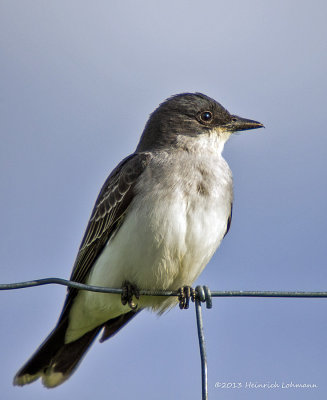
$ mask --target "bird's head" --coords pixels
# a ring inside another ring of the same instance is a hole
[[[183,93],[171,97],[161,104],[150,116],[143,133],[136,151],[142,151],[160,149],[173,146],[185,146],[186,142],[190,144],[197,141],[199,137],[206,135],[215,138],[215,140],[223,145],[233,132],[259,128],[263,127],[262,123],[230,114],[222,105],[213,99],[201,93]]]

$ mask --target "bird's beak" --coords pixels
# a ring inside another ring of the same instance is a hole
[[[260,122],[248,119],[242,118],[238,116],[234,115],[232,115],[232,121],[227,125],[226,126],[228,130],[233,132],[238,131],[254,129],[261,128],[265,126]]]

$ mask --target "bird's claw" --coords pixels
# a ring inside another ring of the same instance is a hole
[[[178,291],[178,297],[179,305],[180,309],[187,309],[189,308],[189,304],[190,298],[193,303],[195,301],[196,293],[195,289],[189,286],[182,286]]]
[[[137,300],[140,298],[139,290],[136,285],[131,284],[129,281],[124,281],[122,287],[121,301],[123,305],[129,304],[128,305],[132,310],[136,310],[138,306],[138,305],[134,303],[133,298],[134,295]]]

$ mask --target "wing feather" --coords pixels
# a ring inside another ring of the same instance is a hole
[[[113,171],[107,179],[102,188],[97,199],[80,246],[70,279],[74,281],[84,283],[91,269],[107,242],[119,226],[123,219],[133,198],[135,186],[140,176],[147,167],[153,155],[147,151],[143,153],[135,153],[123,160]],[[69,288],[60,320],[67,314],[71,302],[77,293],[77,289]]]

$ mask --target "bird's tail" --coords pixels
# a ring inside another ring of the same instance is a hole
[[[68,319],[61,320],[55,328],[37,350],[35,353],[17,373],[13,381],[14,385],[22,386],[33,382],[41,377],[43,385],[49,388],[58,386],[68,379],[76,369],[89,348],[101,330],[103,328],[103,333],[100,341],[103,342],[115,334],[141,310],[134,310],[114,318],[88,332],[78,339],[69,343],[65,343],[65,336],[68,324]]]
[[[67,380],[76,369],[88,349],[102,328],[102,326],[97,327],[84,335],[75,341],[65,344],[64,341],[67,323],[61,323],[54,329],[33,355],[18,372],[14,379],[14,385],[22,386],[33,382],[41,377],[43,385],[49,388],[55,387]]]

